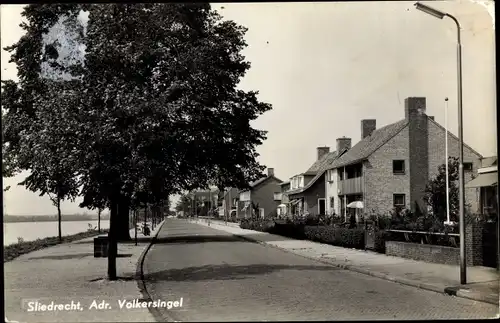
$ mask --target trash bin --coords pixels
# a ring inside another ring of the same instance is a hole
[[[101,236],[94,238],[94,256],[95,258],[102,257],[108,257],[108,237],[106,236]]]

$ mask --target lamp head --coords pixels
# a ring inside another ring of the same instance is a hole
[[[414,4],[416,8],[417,9],[424,12],[437,18],[442,19],[446,16],[446,13],[444,13],[435,9],[418,2]]]

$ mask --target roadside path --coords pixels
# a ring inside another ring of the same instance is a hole
[[[58,245],[26,254],[4,264],[5,276],[5,314],[8,321],[31,322],[155,322],[148,309],[120,309],[117,301],[143,299],[139,288],[137,272],[140,258],[163,223],[160,223],[148,238],[138,233],[138,246],[133,242],[118,244],[117,273],[120,279],[116,281],[110,281],[106,280],[107,270],[107,258],[93,258],[93,241],[94,237]],[[76,305],[79,301],[82,310],[54,311],[28,311],[29,302],[38,302],[42,304],[58,303],[67,304],[73,301]],[[88,309],[95,300],[97,304],[109,303],[110,308],[104,309]],[[129,234],[134,238],[134,229]]]

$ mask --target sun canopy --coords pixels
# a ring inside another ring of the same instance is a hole
[[[278,208],[286,207],[286,204],[281,204],[277,206],[279,207]]]
[[[467,183],[466,183],[465,187],[468,188],[486,187],[490,186],[497,185],[498,181],[498,174],[497,172],[494,172],[490,173],[484,173],[480,174],[474,179]]]
[[[359,201],[354,201],[356,202],[352,202],[347,205],[348,208],[352,208],[361,209],[363,208],[363,202]]]

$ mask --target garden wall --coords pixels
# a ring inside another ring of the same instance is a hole
[[[385,250],[387,255],[435,263],[455,265],[459,265],[460,261],[460,249],[458,248],[445,246],[396,241],[385,241]],[[466,249],[466,258],[467,266],[484,266],[483,255],[483,225],[480,223],[471,223],[466,226],[466,239],[465,243]]]
[[[454,265],[458,265],[460,260],[460,252],[459,248],[434,245],[422,244],[408,242],[386,241],[385,249],[387,255],[434,263]]]

